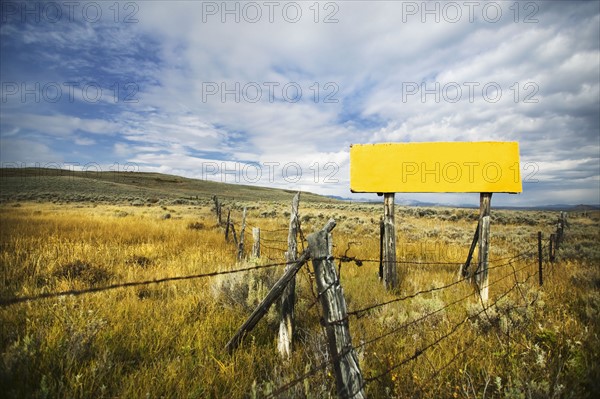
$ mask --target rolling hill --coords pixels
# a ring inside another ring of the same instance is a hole
[[[223,199],[241,201],[287,201],[291,199],[295,191],[238,184],[233,184],[194,179],[157,173],[135,172],[84,172],[59,169],[37,168],[2,168],[0,172],[0,201],[34,201],[38,200],[49,201],[82,202],[88,201],[107,202],[157,202],[161,201],[185,203],[185,201],[209,202],[214,194]],[[335,199],[303,191],[302,195],[303,201],[314,202],[340,202]]]

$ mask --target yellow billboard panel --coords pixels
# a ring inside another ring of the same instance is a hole
[[[427,142],[425,143],[403,143],[353,144],[350,149],[350,187],[352,192],[367,192],[384,193],[407,192],[491,192],[518,193],[522,192],[519,159],[519,148],[517,142]]]

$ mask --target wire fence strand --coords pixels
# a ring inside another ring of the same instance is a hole
[[[177,281],[206,278],[211,277],[245,272],[287,265],[295,262],[281,262],[236,269],[221,271],[216,271],[205,273],[182,276],[178,276],[166,277],[158,279],[120,283],[99,287],[93,287],[77,290],[70,290],[37,294],[28,296],[16,297],[5,299],[0,299],[0,307],[4,307],[20,303],[71,295],[76,296],[91,293],[101,292],[120,288],[142,286],[146,285]]]

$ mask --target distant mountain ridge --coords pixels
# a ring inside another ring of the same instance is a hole
[[[516,210],[536,210],[567,211],[572,212],[595,211],[600,210],[600,205],[596,205],[580,204],[576,205],[566,204],[549,204],[551,205],[527,206],[493,206],[497,209]],[[468,208],[478,208],[478,205],[474,204],[458,204],[460,205],[442,203],[424,202],[416,200],[404,199],[396,199],[394,204],[402,206],[429,207],[445,207]],[[355,202],[366,202],[373,203],[382,202],[382,200],[376,199],[364,199],[358,200],[353,198],[338,196],[327,196],[340,201]]]

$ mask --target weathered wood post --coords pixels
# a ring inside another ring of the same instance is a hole
[[[550,235],[549,244],[549,258],[551,263],[553,263],[555,260],[555,250],[554,243],[556,239],[556,237],[555,233],[553,233]]]
[[[380,240],[379,255],[380,253],[379,260],[379,280],[382,281],[383,279],[383,267],[384,237],[384,230],[385,232],[383,218],[381,218],[379,223],[380,229]]]
[[[328,340],[328,346],[332,357],[338,397],[343,398],[364,398],[363,380],[357,357],[352,345],[349,328],[346,304],[331,253],[332,245],[331,232],[335,226],[335,222],[332,218],[321,231],[312,234],[307,237],[310,252],[319,296],[323,311],[323,320]]]
[[[225,229],[225,240],[228,241],[228,237],[230,225],[230,216],[231,210],[228,211],[226,226]]]
[[[238,262],[242,260],[244,256],[244,238],[245,234],[246,222],[247,208],[245,207],[244,206],[243,211],[241,229],[240,234],[240,238],[238,246],[238,252],[237,256]]]
[[[294,323],[295,287],[295,277],[290,280],[283,293],[281,308],[281,319],[279,329],[279,336],[278,349],[281,355],[289,357],[293,347]],[[285,270],[289,269],[297,258],[298,214],[300,191],[292,198],[290,221],[288,235],[288,249],[285,255],[287,264]]]
[[[252,230],[253,243],[252,252],[252,257],[255,258],[260,258],[260,228],[258,227],[253,227]]]
[[[475,275],[475,280],[483,303],[487,302],[489,294],[489,280],[488,273],[489,251],[490,229],[490,213],[492,193],[480,193],[480,208],[479,223],[480,227],[479,234],[479,242],[478,265]]]
[[[397,289],[398,285],[398,276],[396,260],[396,241],[395,226],[394,203],[395,193],[384,193],[384,223],[383,268],[383,280],[385,288],[389,290]]]
[[[215,206],[215,210],[217,218],[218,224],[220,226],[222,225],[222,221],[221,204],[220,204],[217,196],[215,194],[212,199],[213,199]]]
[[[471,276],[470,267],[475,248],[476,248],[479,238],[480,225],[479,220],[474,234],[474,235],[468,254],[465,263],[461,267],[461,272],[459,278],[466,278]]]
[[[234,223],[232,222],[230,222],[231,230],[231,232],[236,249],[238,249],[239,245],[237,236]]]
[[[542,251],[542,232],[538,230],[538,259],[539,279],[539,286],[543,286],[543,278]]]
[[[564,230],[564,227],[563,212],[561,211],[558,222],[557,226],[556,237],[556,249],[558,252],[559,247],[562,243]]]

